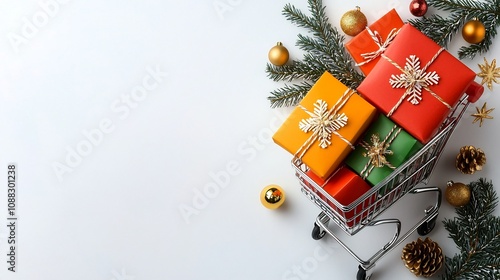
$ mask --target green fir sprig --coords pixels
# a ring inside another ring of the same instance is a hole
[[[465,23],[475,18],[483,23],[487,32],[484,40],[479,43],[461,47],[458,52],[459,59],[469,58],[472,59],[478,54],[484,54],[489,50],[497,33],[497,29],[500,25],[500,0],[484,0],[480,1],[472,0],[427,0],[428,5],[449,13],[448,17],[444,17],[436,14],[432,16],[409,20],[409,22],[437,43],[443,47],[447,47],[448,43],[452,40],[454,35],[461,30]]]
[[[446,270],[442,278],[446,280],[491,279],[500,279],[500,218],[493,215],[494,210],[498,203],[498,198],[491,182],[484,179],[480,179],[469,184],[471,191],[471,202],[465,206],[456,209],[457,218],[451,219],[446,219],[443,221],[445,229],[449,232],[449,236],[456,244],[460,252],[451,258],[446,256]]]
[[[337,29],[330,24],[321,0],[308,0],[309,11],[311,15],[309,16],[290,4],[285,5],[282,13],[286,19],[299,27],[305,28],[312,36],[299,34],[296,45],[305,52],[302,60],[294,60],[289,64],[282,66],[276,66],[268,63],[266,67],[266,72],[269,78],[275,81],[296,82],[273,91],[268,98],[271,103],[271,107],[293,106],[299,103],[319,77],[327,70],[334,76],[346,85],[352,88],[356,88],[365,77],[353,68],[353,60],[344,48],[344,36],[339,33]]]

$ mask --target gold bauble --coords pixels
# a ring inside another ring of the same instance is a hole
[[[276,209],[278,208],[284,203],[285,199],[285,194],[283,190],[280,186],[274,185],[268,185],[261,191],[260,198],[261,202],[266,208],[271,209]]]
[[[289,58],[289,53],[286,47],[283,46],[281,42],[278,42],[277,45],[271,48],[268,54],[269,61],[274,65],[279,66],[286,64]]]
[[[355,36],[364,30],[368,24],[366,16],[361,12],[359,7],[355,7],[357,9],[346,12],[341,18],[340,23],[341,28],[345,34],[349,35],[350,36]]]
[[[483,41],[485,37],[486,33],[486,30],[484,24],[480,21],[476,19],[474,19],[469,21],[463,26],[462,31],[462,35],[465,41],[466,41],[471,44],[477,44]]]
[[[453,205],[451,206],[459,207],[467,205],[470,202],[471,194],[470,188],[466,185],[462,183],[449,181],[447,184],[447,187],[445,191],[445,197],[449,204]]]

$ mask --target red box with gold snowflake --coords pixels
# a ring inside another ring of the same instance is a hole
[[[364,98],[422,143],[427,143],[435,133],[450,111],[456,104],[465,91],[474,80],[476,74],[456,58],[438,45],[411,25],[407,24],[401,28],[398,35],[382,56],[372,71],[360,85],[357,89]]]
[[[404,23],[396,11],[393,9],[369,26],[363,31],[345,44],[345,47],[365,75],[368,75],[380,59],[381,54],[385,52],[385,51],[395,38]]]

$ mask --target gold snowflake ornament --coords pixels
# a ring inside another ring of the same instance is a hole
[[[479,67],[481,71],[480,73],[477,73],[477,76],[483,79],[481,83],[483,86],[486,82],[488,88],[492,91],[493,86],[493,82],[497,83],[498,85],[499,81],[497,78],[500,78],[500,67],[496,69],[496,59],[492,60],[491,64],[489,64],[485,57],[484,59],[485,64],[478,64]]]
[[[475,114],[471,114],[471,116],[475,117],[473,123],[476,123],[478,120],[479,122],[479,126],[481,127],[484,119],[493,119],[493,117],[489,114],[496,108],[487,109],[487,104],[486,101],[480,110],[477,106],[476,109],[477,112]]]

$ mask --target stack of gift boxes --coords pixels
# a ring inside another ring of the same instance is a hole
[[[426,144],[433,137],[451,109],[457,104],[460,98],[475,78],[475,73],[457,59],[412,26],[403,22],[395,10],[392,10],[344,45],[366,77],[356,90],[347,87],[327,72],[323,74],[275,134],[273,140],[310,168],[306,174],[339,203],[345,206],[356,200],[384,179]],[[338,210],[329,200],[320,195],[325,201]]]

